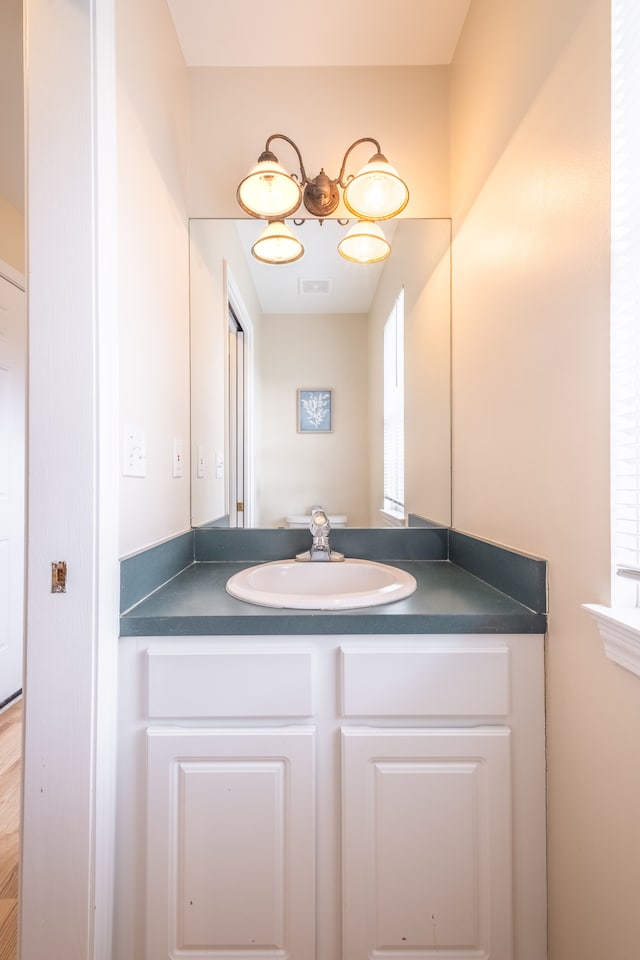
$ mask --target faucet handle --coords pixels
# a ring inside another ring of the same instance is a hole
[[[313,539],[312,547],[309,553],[310,560],[324,560],[339,561],[344,560],[344,555],[332,550],[329,543],[330,523],[329,517],[321,507],[313,507],[312,510],[310,529]]]
[[[344,555],[331,550],[329,542],[330,522],[326,513],[321,507],[312,507],[310,529],[313,539],[311,549],[296,555],[295,560],[304,562],[321,560],[328,561],[339,561],[344,560]]]
[[[328,536],[330,529],[330,524],[329,519],[325,512],[322,508],[318,507],[313,509],[311,517],[310,530],[314,537],[321,536]]]

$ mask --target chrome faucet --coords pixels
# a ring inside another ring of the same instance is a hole
[[[344,555],[335,551],[331,550],[329,542],[330,523],[326,512],[320,507],[312,507],[310,530],[313,538],[310,550],[295,556],[297,561],[344,561]]]

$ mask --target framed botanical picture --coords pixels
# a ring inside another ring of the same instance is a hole
[[[298,433],[332,433],[333,422],[332,397],[333,389],[298,389],[297,394],[298,422]]]

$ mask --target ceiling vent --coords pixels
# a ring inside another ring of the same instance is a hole
[[[333,287],[333,280],[329,279],[314,279],[298,278],[298,292],[302,295],[327,295],[331,294]]]

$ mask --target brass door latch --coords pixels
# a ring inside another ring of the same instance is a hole
[[[51,593],[66,593],[67,577],[67,565],[66,561],[58,561],[56,562],[52,562],[51,585]]]

